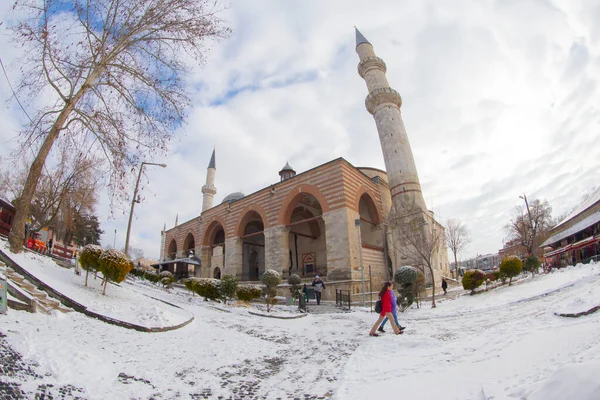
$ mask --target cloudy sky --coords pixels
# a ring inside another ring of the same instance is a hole
[[[557,216],[577,205],[583,194],[600,185],[600,87],[600,3],[596,0],[460,0],[450,1],[397,0],[372,2],[341,0],[330,1],[234,0],[221,16],[235,32],[229,39],[210,45],[205,66],[197,68],[189,83],[194,105],[187,124],[176,133],[168,156],[146,161],[168,163],[168,168],[146,167],[143,182],[143,202],[136,205],[130,246],[141,248],[147,257],[158,258],[162,226],[172,227],[178,214],[180,223],[200,215],[202,201],[201,189],[212,149],[216,146],[216,204],[234,190],[249,194],[279,180],[278,172],[288,160],[298,173],[341,156],[356,166],[385,167],[374,121],[365,108],[366,85],[357,73],[354,30],[355,24],[387,64],[389,84],[403,96],[402,111],[427,204],[442,223],[453,217],[467,224],[473,240],[461,258],[499,251],[506,235],[504,227],[524,192],[530,200],[547,198]],[[102,196],[97,210],[102,223],[104,245],[124,246],[129,204],[116,205],[112,213],[106,195]],[[24,116],[10,97],[5,77],[0,76],[1,115],[0,155],[8,154]],[[5,30],[1,30],[0,55],[6,66],[18,55]],[[0,15],[7,13],[9,6],[2,1]],[[16,79],[17,71],[7,70]]]

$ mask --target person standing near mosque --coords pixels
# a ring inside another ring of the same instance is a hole
[[[404,333],[398,327],[393,319],[392,310],[391,292],[393,288],[392,282],[388,281],[384,283],[382,288],[379,293],[379,297],[381,298],[381,306],[382,304],[380,315],[376,322],[371,329],[369,336],[380,336],[376,332],[382,321],[387,317],[396,335]]]
[[[315,294],[317,302],[317,305],[320,305],[321,298],[322,292],[325,288],[325,286],[323,282],[318,275],[317,275],[313,281],[312,284]]]
[[[394,321],[400,330],[403,331],[406,327],[402,327],[398,321],[397,316],[397,307],[398,309],[396,298],[394,293],[393,288],[389,292],[391,296],[392,312],[393,317]],[[378,329],[379,332],[385,332],[384,328],[385,324],[389,321],[388,317],[386,317],[381,324]]]

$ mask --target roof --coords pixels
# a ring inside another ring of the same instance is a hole
[[[289,164],[289,162],[286,162],[286,164],[282,169],[280,172],[280,173],[286,171],[290,171],[295,172],[295,171]]]
[[[241,192],[235,192],[226,196],[223,200],[221,204],[225,203],[226,202],[230,202],[230,203],[241,199],[245,197],[245,195]]]
[[[157,267],[160,265],[166,265],[178,263],[185,263],[194,265],[201,266],[201,260],[194,256],[192,257],[188,257],[165,261],[150,265],[153,267]]]
[[[12,204],[12,203],[5,198],[1,196],[0,197],[0,204],[1,204],[5,205],[13,210],[17,210],[16,209]]]
[[[355,26],[356,42],[356,46],[357,46],[362,43],[370,43],[356,27]]]
[[[573,219],[580,214],[595,204],[595,203],[600,202],[600,186],[595,191],[570,214],[564,219],[551,229],[555,230],[569,221]]]
[[[209,163],[208,168],[211,168],[216,169],[215,158],[215,149],[213,149],[212,155]]]
[[[559,242],[564,239],[581,231],[599,222],[600,222],[600,209],[587,217],[576,223],[570,227],[555,234],[551,236],[538,247],[543,247]],[[558,225],[557,226],[561,225],[562,223]]]

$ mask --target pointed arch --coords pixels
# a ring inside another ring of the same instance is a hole
[[[189,256],[189,251],[192,250],[195,252],[196,242],[195,236],[192,231],[188,231],[188,232],[185,237],[183,247],[184,252],[185,250],[185,256]]]
[[[208,224],[205,230],[202,240],[202,245],[208,246],[212,245],[216,235],[221,229],[224,233],[224,238],[227,238],[227,232],[225,228],[226,225],[224,220],[220,217],[214,216]]]
[[[362,219],[363,216],[361,212],[361,201],[363,204],[363,210],[367,211],[370,218],[369,221],[376,225],[380,224],[382,221],[381,213],[379,209],[376,204],[374,197],[368,189],[363,184],[357,189],[354,204],[354,209],[360,214]]]
[[[289,224],[294,209],[304,196],[308,194],[312,195],[319,203],[323,214],[329,211],[329,205],[324,195],[314,186],[307,184],[299,184],[292,188],[285,197],[282,202],[278,217],[278,225],[284,225]]]
[[[167,252],[167,258],[170,260],[172,260],[176,258],[178,247],[175,238],[172,238],[169,244]]]
[[[246,225],[251,217],[253,213],[257,213],[262,220],[263,226],[265,230],[268,226],[268,223],[265,210],[260,205],[256,204],[250,204],[240,213],[238,219],[236,223],[236,227],[234,231],[234,235],[238,237],[244,236],[244,232]]]

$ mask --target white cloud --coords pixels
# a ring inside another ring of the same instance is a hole
[[[223,15],[235,32],[227,41],[211,44],[206,66],[196,68],[190,82],[194,103],[187,125],[178,131],[167,159],[149,161],[168,163],[167,169],[147,167],[143,202],[136,205],[130,245],[143,248],[147,256],[158,257],[162,225],[172,226],[178,213],[180,223],[198,215],[202,202],[201,188],[213,145],[217,148],[216,204],[229,192],[240,191],[248,194],[278,180],[278,170],[288,161],[299,172],[341,156],[357,166],[384,167],[375,124],[363,105],[368,90],[356,71],[353,24],[358,26],[387,64],[389,84],[401,93],[404,102],[402,110],[426,200],[443,222],[448,218],[463,218],[474,239],[464,256],[497,251],[502,245],[503,229],[520,194],[549,200],[557,215],[576,204],[585,190],[600,184],[594,173],[600,165],[600,151],[597,145],[599,122],[600,31],[596,22],[600,9],[595,1],[486,1],[482,2],[384,1],[369,4],[357,1],[331,1],[283,2],[274,0],[257,2],[234,2]],[[109,220],[108,201],[103,199],[99,212],[105,231],[103,243],[112,245],[117,228],[116,247],[123,247],[129,206],[125,203]],[[23,117],[12,102],[0,111],[5,122],[0,130],[3,145]],[[2,48],[4,62],[15,53],[4,34]],[[6,87],[0,84],[0,96],[8,98]]]

